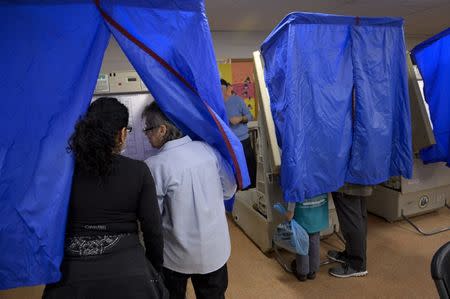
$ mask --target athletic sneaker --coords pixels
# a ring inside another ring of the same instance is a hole
[[[329,274],[335,277],[343,278],[356,277],[360,277],[368,275],[368,271],[364,270],[359,271],[352,268],[347,264],[343,264],[336,267],[329,269]]]
[[[334,250],[329,250],[327,254],[328,258],[336,262],[342,263],[343,264],[347,263],[347,260],[345,252],[341,252]]]

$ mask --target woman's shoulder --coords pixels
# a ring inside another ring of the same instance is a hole
[[[117,156],[117,162],[118,162],[116,175],[122,179],[122,180],[138,182],[141,182],[149,179],[147,178],[152,176],[149,168],[144,161],[138,160],[123,156]]]
[[[144,161],[133,159],[122,155],[118,155],[114,157],[116,158],[116,159],[119,164],[120,165],[127,168],[134,168],[139,169],[145,167],[147,167]]]

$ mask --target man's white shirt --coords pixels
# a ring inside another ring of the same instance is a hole
[[[218,152],[206,143],[198,141],[192,141],[190,137],[186,136],[179,139],[167,142],[156,154],[145,161],[151,171],[155,182],[158,201],[162,216],[164,239],[164,267],[177,272],[189,274],[203,274],[210,273],[222,267],[228,259],[231,251],[229,234],[223,200],[231,198],[236,191],[236,183],[231,166],[222,157]]]

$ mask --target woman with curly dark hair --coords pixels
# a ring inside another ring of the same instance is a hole
[[[62,278],[60,282],[47,285],[42,298],[165,298],[167,294],[159,275],[163,261],[163,243],[161,219],[155,192],[155,186],[151,173],[144,162],[130,159],[120,155],[125,143],[127,135],[132,128],[128,127],[128,109],[115,98],[102,97],[93,102],[84,117],[79,120],[69,141],[68,150],[74,154],[75,165],[66,231],[64,258],[61,266]],[[138,233],[138,220],[144,236],[145,252],[139,241]]]

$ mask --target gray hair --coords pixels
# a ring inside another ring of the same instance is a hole
[[[183,137],[183,133],[173,124],[161,110],[155,101],[150,104],[151,105],[146,106],[142,114],[142,118],[144,121],[147,128],[155,128],[165,124],[167,130],[163,140],[163,144],[169,141],[177,139]]]

